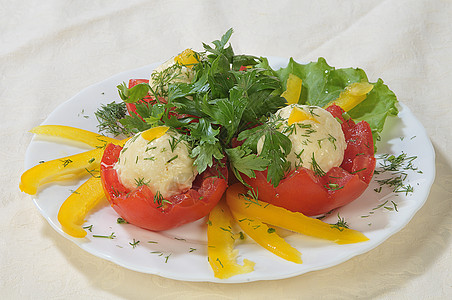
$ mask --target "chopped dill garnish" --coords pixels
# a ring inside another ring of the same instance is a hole
[[[339,230],[339,231],[343,231],[345,228],[349,228],[348,224],[347,223],[344,219],[340,217],[339,212],[338,215],[338,219],[337,223],[333,224],[331,224],[331,228],[335,228]]]
[[[135,183],[137,187],[145,185],[148,185],[149,183],[149,181],[146,182],[144,178],[135,178]]]
[[[98,128],[99,132],[102,132],[116,136],[123,134],[127,135],[130,132],[118,121],[126,116],[127,112],[126,104],[123,102],[118,103],[113,102],[102,106],[94,113],[99,123]]]
[[[100,238],[113,239],[117,237],[113,234],[115,233],[113,231],[109,236],[103,235],[93,235],[93,237]]]
[[[69,164],[73,162],[71,159],[64,159],[66,160],[61,160],[59,161],[63,162],[63,167],[65,167],[69,165]]]
[[[87,168],[84,169],[93,177],[96,178],[100,178],[100,175],[96,175],[96,173],[99,173],[99,170],[94,169],[90,170]]]
[[[316,175],[320,176],[321,177],[325,175],[326,173],[326,172],[322,170],[322,169],[318,164],[315,159],[314,152],[312,154],[312,159],[311,163],[312,169]]]
[[[117,219],[117,224],[127,224],[130,222],[128,222],[124,219],[120,217],[118,218]]]
[[[171,150],[171,152],[175,152],[173,151],[175,150],[177,145],[181,142],[181,139],[177,139],[177,138],[173,136],[172,135],[170,140],[168,140]]]
[[[86,229],[90,231],[91,233],[92,231],[93,225],[88,225],[90,226],[85,226],[81,228]]]
[[[176,155],[174,156],[167,161],[167,163],[169,163],[178,158],[178,155]]]
[[[418,157],[416,156],[407,157],[407,154],[402,152],[401,154],[397,156],[388,154],[384,154],[379,157],[382,161],[378,169],[376,169],[374,173],[378,175],[387,172],[391,173],[391,177],[383,179],[377,179],[376,182],[380,184],[380,188],[374,189],[377,193],[381,191],[381,186],[387,186],[391,188],[393,192],[398,193],[404,193],[407,195],[410,193],[414,192],[414,188],[409,184],[405,184],[408,174],[406,171],[410,171],[408,170],[419,172],[418,168],[413,165],[413,161]]]
[[[129,243],[132,247],[134,249],[137,247],[140,242],[139,239],[137,242],[135,239],[134,237],[133,242],[129,242]]]

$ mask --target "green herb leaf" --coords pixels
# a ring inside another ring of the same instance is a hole
[[[338,97],[341,92],[345,90],[345,87],[352,83],[364,81],[368,81],[367,76],[363,70],[358,68],[346,68],[336,69],[328,65],[324,58],[319,58],[317,62],[313,62],[306,64],[300,64],[296,62],[291,58],[287,67],[274,72],[281,81],[284,87],[290,72],[296,75],[303,80],[302,92],[298,103],[303,104],[316,105],[322,107]],[[364,101],[348,112],[351,117],[355,120],[366,120],[371,127],[374,139],[374,143],[379,140],[379,134],[383,129],[384,122],[388,116],[395,116],[398,114],[397,103],[397,99],[393,92],[385,85],[381,79],[378,79],[373,88]]]
[[[266,169],[269,163],[267,160],[252,153],[251,149],[246,147],[240,146],[235,148],[225,149],[226,153],[228,156],[231,168],[235,175],[239,180],[243,182],[240,173],[242,173],[251,178],[255,178],[255,171],[262,171]]]
[[[238,139],[240,141],[244,140],[243,146],[251,148],[256,152],[258,143],[261,138],[264,139],[260,156],[270,162],[272,162],[268,166],[267,180],[273,184],[276,187],[289,169],[290,165],[286,158],[290,152],[292,147],[292,143],[288,137],[277,130],[272,123],[265,123],[249,130],[243,131],[239,134]]]
[[[127,103],[134,103],[142,99],[148,95],[149,91],[151,91],[150,85],[147,83],[141,83],[136,85],[129,89],[124,81],[123,83],[117,86],[119,94],[122,100]]]
[[[221,160],[224,156],[221,145],[218,143],[213,144],[205,143],[199,145],[192,149],[191,157],[195,158],[194,165],[198,166],[197,167],[198,173],[204,172],[207,168],[213,165],[213,159]]]

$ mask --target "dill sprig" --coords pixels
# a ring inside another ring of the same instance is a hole
[[[158,97],[168,97],[168,87],[169,83],[176,79],[181,77],[182,73],[182,66],[176,63],[163,70],[159,72],[154,72],[150,75],[153,82],[154,90],[154,95]]]
[[[314,155],[314,151],[312,154],[312,159],[311,163],[312,169],[316,175],[321,177],[325,175],[326,173],[320,166],[317,162]]]
[[[391,177],[383,179],[377,179],[376,182],[381,186],[387,186],[391,188],[393,192],[398,193],[404,193],[407,195],[413,192],[414,188],[409,184],[404,184],[409,174],[405,171],[411,170],[412,171],[418,171],[418,168],[413,165],[413,161],[418,157],[416,156],[407,157],[407,154],[402,152],[399,156],[392,155],[386,154],[381,155],[382,162],[380,162],[380,168],[375,170],[374,174],[381,174],[387,172],[391,173]],[[379,192],[379,189],[375,189],[375,191]]]
[[[129,243],[132,247],[134,249],[137,247],[140,242],[139,240],[135,240],[135,239],[134,237],[133,242],[129,242]]]
[[[338,212],[338,220],[335,224],[331,224],[331,228],[335,228],[339,230],[339,231],[343,231],[344,229],[349,228],[348,224],[347,223],[343,217],[341,218]]]
[[[102,106],[94,113],[99,123],[97,127],[98,127],[99,132],[102,132],[116,136],[123,134],[128,135],[129,131],[118,121],[126,116],[127,112],[126,104],[123,102],[118,103],[113,102]]]

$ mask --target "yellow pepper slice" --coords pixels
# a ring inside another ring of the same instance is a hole
[[[146,140],[151,141],[158,138],[162,136],[168,131],[169,127],[165,126],[157,126],[159,127],[154,127],[142,132],[141,135],[142,138]]]
[[[181,65],[185,66],[189,68],[192,68],[195,64],[199,63],[198,55],[192,50],[191,49],[187,49],[185,50],[174,58],[175,61]]]
[[[367,241],[368,239],[365,235],[360,232],[351,229],[334,226],[317,219],[308,217],[300,213],[294,212],[245,196],[246,188],[240,184],[234,184],[227,189],[226,196],[227,202],[231,210],[241,212],[249,217],[258,219],[262,222],[310,236],[316,237],[332,241],[338,244],[346,244]]]
[[[243,231],[249,236],[257,243],[266,249],[270,251],[276,255],[282,258],[295,263],[300,264],[302,263],[301,257],[301,253],[297,249],[293,247],[288,243],[281,237],[276,233],[274,228],[270,228],[265,224],[256,219],[252,219],[246,215],[242,213],[237,211],[231,210],[233,216]]]
[[[235,239],[232,231],[231,222],[232,218],[223,198],[216,207],[210,212],[207,230],[208,244],[208,256],[209,262],[214,272],[214,276],[221,279],[225,279],[235,275],[253,272],[255,263],[246,259],[243,260],[244,265],[239,265],[236,260],[238,250],[233,248]]]
[[[99,148],[74,155],[41,163],[24,172],[21,177],[20,190],[28,194],[33,195],[37,193],[37,188],[46,183],[64,178],[66,176],[81,177],[98,169],[100,164],[104,149]]]
[[[297,107],[293,107],[288,119],[288,124],[289,126],[293,124],[294,123],[300,122],[305,120],[309,120],[319,123],[319,121],[312,116],[312,115]]]
[[[59,137],[76,141],[81,142],[90,146],[98,148],[103,147],[108,143],[119,144],[120,140],[108,137],[89,131],[73,127],[60,125],[41,125],[33,128],[30,132],[38,135],[42,135]]]
[[[101,179],[97,177],[91,177],[66,199],[60,208],[58,215],[58,220],[62,227],[63,231],[72,236],[78,238],[82,238],[86,236],[86,232],[83,228],[82,225],[88,212],[101,202],[105,197],[104,191],[102,186]]]
[[[373,89],[373,85],[367,82],[356,82],[358,83],[353,83],[347,86],[344,91],[340,93],[339,97],[327,104],[324,108],[325,108],[333,104],[340,106],[344,111],[349,111],[366,99],[368,93]]]
[[[281,97],[285,98],[288,104],[294,104],[298,103],[301,92],[302,84],[302,79],[292,73],[290,73],[288,77],[286,85],[286,89],[281,95]]]

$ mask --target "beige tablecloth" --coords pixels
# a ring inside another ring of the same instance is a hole
[[[0,208],[0,292],[2,299],[238,299],[343,299],[364,298],[387,299],[452,299],[452,147],[451,122],[452,48],[452,1],[357,1],[147,1],[141,0],[119,1],[31,1],[3,1],[0,6],[0,100],[2,111],[1,129]],[[24,170],[25,151],[33,136],[27,131],[39,124],[59,105],[84,88],[120,72],[164,60],[186,48],[201,49],[202,44],[218,38],[231,26],[235,31],[231,41],[236,52],[266,56],[293,57],[300,61],[316,60],[320,55],[335,67],[362,67],[373,82],[380,76],[422,123],[432,140],[436,153],[436,179],[426,203],[406,227],[375,249],[334,267],[283,280],[228,285],[224,284],[182,282],[128,270],[85,252],[53,230],[40,214],[29,196],[18,190],[19,177]]]

